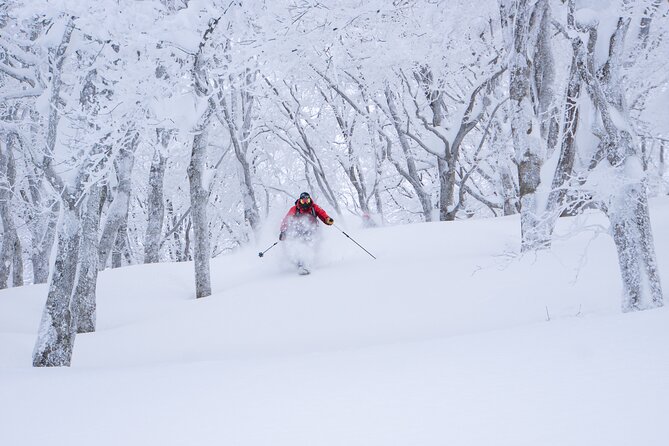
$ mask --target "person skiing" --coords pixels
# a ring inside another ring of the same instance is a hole
[[[303,192],[295,203],[290,209],[282,221],[280,231],[279,240],[283,241],[287,238],[311,238],[317,228],[317,224],[318,218],[327,225],[331,225],[335,222],[321,207],[314,203],[308,192]]]
[[[306,266],[314,256],[314,246],[315,238],[318,228],[318,219],[327,225],[331,225],[335,222],[321,207],[314,203],[308,192],[303,192],[290,209],[282,221],[280,229],[279,241],[288,241],[287,252],[290,258],[297,266],[300,274],[309,274],[309,270]]]

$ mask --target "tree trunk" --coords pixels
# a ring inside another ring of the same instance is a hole
[[[58,216],[60,205],[54,201],[50,201],[52,204],[46,208],[49,209],[41,216],[36,217],[41,221],[37,224],[37,228],[43,228],[38,233],[33,232],[33,242],[31,262],[33,267],[33,283],[38,284],[47,283],[49,276],[50,260],[55,241],[58,221]]]
[[[22,246],[18,237],[17,238],[15,244],[14,253],[12,275],[12,286],[16,287],[24,285],[24,269],[22,253]]]
[[[37,367],[70,366],[76,332],[76,325],[72,309],[72,292],[74,287],[77,268],[81,229],[81,224],[75,203],[69,202],[63,202],[61,208],[61,217],[58,229],[58,238],[54,268],[49,285],[48,296],[42,317],[33,355],[33,366]]]
[[[353,144],[353,125],[350,125],[345,117],[345,111],[339,110],[332,97],[328,97],[325,93],[321,92],[334,114],[338,127],[345,142],[347,151],[347,157],[346,161],[339,159],[339,161],[348,178],[355,190],[358,200],[358,206],[364,218],[368,219],[370,211],[368,203],[368,194],[366,189],[365,178],[356,155]]]
[[[207,205],[209,194],[204,183],[203,175],[205,167],[209,123],[215,109],[215,105],[210,98],[208,107],[201,118],[193,140],[191,159],[187,170],[190,188],[191,208],[191,213],[193,225],[194,243],[193,253],[196,284],[196,298],[208,297],[211,293],[210,266],[210,246],[207,211]]]
[[[536,35],[536,42],[533,46],[533,53],[532,82],[537,96],[536,101],[536,107],[541,129],[541,136],[546,146],[546,159],[551,157],[557,145],[560,132],[559,123],[559,111],[557,105],[557,95],[555,91],[555,63],[550,41],[553,37],[551,30],[551,12],[549,2],[545,0],[539,0],[537,4],[532,22],[537,24]]]
[[[350,167],[347,172],[350,180],[356,191],[358,198],[359,205],[361,212],[365,215],[369,216],[370,210],[368,203],[368,195],[365,184],[365,178],[359,165],[357,163]]]
[[[568,196],[567,187],[572,175],[576,156],[576,150],[575,137],[578,126],[579,116],[578,100],[580,95],[581,83],[577,67],[578,48],[574,48],[566,96],[560,153],[547,203],[547,234],[552,235],[557,219],[570,205],[566,203]]]
[[[541,217],[536,194],[540,183],[543,159],[540,121],[536,115],[531,91],[532,87],[530,52],[531,33],[536,32],[536,4],[531,10],[527,0],[516,0],[516,19],[513,30],[513,47],[509,65],[510,75],[511,127],[516,157],[518,161],[519,196],[521,209],[521,252],[544,248],[548,239],[541,229]]]
[[[254,232],[258,229],[260,222],[260,214],[253,187],[253,179],[248,161],[246,159],[246,155],[236,152],[239,163],[239,167],[241,172],[241,179],[240,183],[242,192],[242,201],[244,208],[244,214],[245,220]]]
[[[160,251],[162,232],[165,210],[163,193],[165,168],[167,159],[164,152],[167,148],[172,132],[165,129],[157,129],[158,142],[162,147],[156,148],[150,170],[149,181],[149,191],[147,211],[148,216],[148,220],[145,238],[145,248],[144,263],[156,263],[160,261]]]
[[[603,154],[611,170],[611,176],[618,183],[596,192],[602,195],[603,206],[610,220],[612,235],[617,248],[624,292],[622,302],[622,311],[635,311],[663,306],[663,296],[657,266],[649,214],[644,174],[640,157],[630,130],[634,128],[630,121],[620,69],[623,59],[624,39],[629,27],[629,19],[620,18],[616,29],[609,39],[609,58],[600,69],[596,70],[594,49],[598,30],[594,27],[589,27],[589,38],[587,55],[576,37],[574,47],[579,49],[579,72],[602,122],[599,152]]]
[[[3,234],[2,235],[2,246],[0,250],[0,289],[8,288],[9,283],[10,273],[13,277],[13,286],[17,286],[22,285],[23,280],[22,275],[23,266],[21,256],[21,247],[13,217],[11,210],[11,197],[14,189],[15,177],[16,173],[15,168],[15,164],[11,146],[11,140],[15,135],[7,135],[6,144],[0,143],[0,219],[2,223]]]
[[[82,231],[79,252],[79,268],[74,296],[75,312],[77,333],[95,332],[96,322],[96,288],[98,272],[98,233],[100,221],[101,202],[101,186],[96,183],[90,187],[83,216]]]
[[[193,226],[193,222],[192,218],[188,218],[186,225],[184,228],[184,240],[183,249],[180,253],[179,261],[185,262],[193,260],[193,257],[191,253],[191,230]]]
[[[606,210],[611,223],[611,231],[617,250],[623,285],[622,309],[624,312],[657,308],[664,304],[651,229],[647,198],[644,185],[639,183],[624,186],[620,196],[615,199],[615,204]]]
[[[406,135],[401,127],[401,123],[395,102],[392,93],[387,86],[385,92],[386,99],[392,119],[400,144],[405,156],[407,167],[406,171],[397,164],[394,163],[399,173],[403,175],[412,186],[418,197],[422,207],[423,212],[423,216],[426,222],[433,221],[431,197],[425,191],[422,185]]]
[[[127,254],[127,217],[121,224],[119,228],[114,242],[114,246],[112,250],[111,259],[112,268],[118,268],[122,267],[123,263],[123,259],[124,255],[129,258]]]
[[[660,150],[658,170],[658,175],[661,183],[663,182],[664,174],[665,176],[666,167],[666,163],[665,142],[663,139],[660,143]],[[669,188],[666,193],[669,194]]]
[[[231,88],[231,99],[229,104],[222,92],[220,96],[224,117],[224,121],[228,128],[230,137],[233,144],[236,159],[239,163],[240,181],[245,220],[254,232],[258,229],[260,221],[260,215],[253,187],[253,180],[249,163],[247,157],[252,122],[253,102],[253,96],[247,91],[232,87]],[[242,101],[241,118],[237,116],[238,111],[236,94],[241,96]],[[250,81],[247,73],[247,88],[251,88]]]
[[[38,177],[36,173],[31,171],[28,176],[29,189],[32,205],[37,211],[31,212],[29,228],[31,233],[31,260],[33,272],[33,283],[38,284],[47,283],[49,275],[49,271],[51,254],[55,240],[60,206],[58,201],[52,198],[45,199],[43,196],[43,178]]]
[[[20,246],[19,240],[11,211],[11,207],[12,176],[14,175],[13,158],[10,154],[10,145],[0,144],[0,219],[2,222],[2,249],[0,249],[0,289],[8,288],[10,273],[17,267],[14,264],[15,252]],[[8,138],[12,138],[11,134]],[[9,143],[9,139],[5,142]]]
[[[381,224],[385,224],[385,217],[383,205],[383,201],[381,197],[381,193],[379,187],[379,182],[383,175],[383,152],[379,153],[379,151],[376,147],[375,135],[371,133],[370,137],[372,138],[372,144],[376,153],[375,160],[375,165],[376,177],[373,191],[376,208],[376,212],[381,220]]]
[[[60,92],[62,84],[62,70],[68,48],[75,26],[73,18],[70,18],[66,25],[60,44],[52,54],[52,61],[51,93],[49,101],[49,111],[47,128],[45,157],[42,168],[44,174],[47,180],[53,185],[56,180],[51,167],[52,156],[55,150],[58,125],[60,120]],[[55,239],[57,222],[55,216],[55,209],[51,209],[54,214],[46,213],[44,220],[45,225],[43,233],[33,234],[33,238],[39,240],[37,249],[33,251],[33,259],[35,283],[44,283],[48,280],[50,255]],[[59,207],[60,203],[49,202],[53,203],[53,207]]]
[[[134,163],[134,153],[139,143],[139,132],[132,132],[134,133],[130,141],[128,141],[120,151],[118,158],[115,163],[118,177],[118,185],[116,194],[108,212],[100,240],[99,247],[99,268],[104,271],[111,253],[120,228],[127,220],[131,190],[131,176]]]
[[[518,214],[518,204],[515,186],[510,170],[507,166],[503,166],[501,169],[500,177],[502,185],[502,193],[504,202],[503,207],[503,211],[505,216]]]
[[[444,147],[444,157],[436,156],[439,185],[439,209],[440,221],[451,221],[455,219],[456,212],[452,212],[454,203],[455,185],[456,176],[455,173],[455,159],[447,160],[450,155],[450,145]],[[421,87],[432,112],[432,126],[436,129],[441,128],[444,120],[444,112],[442,104],[443,92],[433,88],[433,76],[428,66],[424,66],[417,72],[415,76]]]
[[[22,245],[15,224],[13,228],[14,236],[14,243],[12,265],[12,286],[15,287],[24,285],[24,270]],[[8,142],[8,154],[7,177],[11,194],[16,193],[16,164],[13,145],[16,143],[18,146],[18,136],[12,133]],[[10,198],[7,204],[12,200]]]

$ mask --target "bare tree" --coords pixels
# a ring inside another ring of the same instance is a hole
[[[51,185],[59,194],[61,200],[55,263],[49,284],[49,290],[33,354],[33,365],[37,367],[52,366],[70,366],[76,331],[76,326],[72,311],[72,293],[75,282],[81,224],[78,213],[76,192],[66,185],[53,168],[52,163],[54,150],[56,145],[57,129],[60,116],[59,108],[62,83],[62,71],[67,49],[74,30],[74,20],[70,19],[67,24],[60,44],[54,52],[54,66],[51,83],[50,111],[49,115],[46,154],[43,167],[47,179]]]
[[[27,39],[23,45],[18,45],[9,38],[13,31],[9,30],[0,37],[0,46],[4,56],[0,65],[0,85],[4,86],[0,99],[12,123],[2,122],[2,133],[7,137],[8,151],[13,146],[19,147],[23,154],[23,176],[27,177],[28,192],[13,190],[13,194],[19,193],[27,206],[26,217],[32,237],[30,252],[32,261],[33,283],[46,283],[49,272],[49,258],[55,235],[57,215],[55,211],[58,203],[43,189],[44,171],[33,163],[26,147],[36,147],[41,145],[39,120],[41,116],[36,112],[34,104],[35,99],[46,92],[46,84],[41,68],[41,55],[32,44],[46,25],[42,20],[32,20],[26,28],[24,23],[21,29]],[[25,121],[30,133],[24,134],[16,124]],[[10,172],[18,167],[10,156],[9,161]],[[10,19],[0,23],[0,28],[9,28]],[[18,274],[21,267],[17,262],[13,273]],[[16,262],[19,261],[20,251],[14,250],[19,257],[14,256]],[[10,86],[9,79],[14,81],[15,85]],[[8,237],[12,237],[11,225]],[[16,276],[15,284],[21,282]],[[5,256],[10,252],[6,251]]]
[[[265,77],[266,82],[280,101],[280,109],[298,135],[284,129],[273,129],[275,135],[297,152],[304,162],[308,181],[308,172],[312,173],[321,191],[329,204],[334,208],[336,213],[341,214],[341,209],[334,189],[329,178],[328,171],[324,164],[316,144],[307,130],[311,129],[315,134],[315,129],[308,118],[302,115],[303,104],[298,94],[296,86],[285,83],[292,100],[283,99],[278,89]]]
[[[196,283],[196,298],[208,297],[211,293],[210,264],[211,251],[208,226],[207,205],[209,194],[203,176],[205,164],[208,135],[208,127],[216,107],[214,101],[210,98],[208,107],[201,117],[197,126],[194,130],[194,136],[190,163],[188,167],[188,176],[190,188],[192,224],[195,242],[193,252]]]
[[[331,90],[329,95],[325,93],[322,89],[319,89],[323,98],[330,107],[332,111],[346,148],[346,155],[342,160],[342,157],[338,157],[339,163],[348,177],[351,184],[356,192],[358,205],[363,215],[369,217],[370,211],[369,203],[371,198],[377,191],[378,182],[374,184],[371,191],[368,191],[368,186],[366,182],[365,174],[360,162],[360,157],[354,146],[354,132],[356,125],[356,118],[358,115],[353,110],[353,116],[350,120],[347,116],[349,112],[344,102],[339,105],[336,102]]]
[[[196,298],[208,297],[211,293],[210,262],[211,254],[207,212],[207,205],[209,194],[204,176],[210,122],[216,113],[217,106],[207,81],[207,74],[205,68],[205,50],[211,43],[212,36],[219,22],[220,18],[211,19],[200,43],[191,73],[196,95],[200,98],[205,98],[208,106],[200,116],[193,132],[193,138],[190,162],[187,170],[190,189],[191,215],[192,219],[194,240],[193,252],[196,287]]]
[[[253,93],[258,75],[257,70],[248,68],[238,75],[231,73],[228,77],[229,82],[221,78],[221,87],[218,92],[223,117],[218,119],[227,126],[241,173],[242,199],[245,219],[254,232],[258,229],[260,221],[260,214],[253,186],[253,180],[250,163],[248,159],[254,115],[255,98]]]
[[[630,18],[620,17],[615,30],[609,38],[609,57],[601,66],[597,66],[593,47],[598,37],[598,26],[592,23],[582,25],[589,35],[589,43],[587,48],[578,37],[574,37],[574,46],[578,54],[578,70],[601,120],[602,127],[594,130],[600,141],[596,156],[591,165],[607,163],[615,182],[607,187],[607,191],[598,191],[599,203],[611,222],[612,235],[617,248],[624,290],[622,306],[623,311],[641,310],[663,306],[663,297],[650,222],[645,182],[639,151],[634,142],[634,136],[630,133],[632,128],[620,73],[623,62],[624,41],[629,28]]]
[[[422,207],[423,217],[428,222],[433,220],[433,206],[431,196],[424,188],[421,177],[416,166],[415,158],[407,136],[403,128],[403,126],[395,100],[393,92],[386,86],[384,93],[392,123],[396,131],[403,153],[406,164],[406,169],[400,165],[398,161],[393,158],[390,151],[391,145],[388,145],[388,158],[395,166],[398,171],[412,186],[417,195]]]
[[[457,173],[465,167],[460,155],[464,139],[484,120],[486,105],[491,103],[490,95],[497,80],[505,71],[504,67],[495,70],[481,82],[473,85],[466,98],[457,108],[458,112],[454,113],[448,127],[457,128],[457,132],[448,135],[443,128],[446,117],[443,91],[436,87],[429,67],[423,66],[414,76],[425,96],[432,114],[432,121],[423,116],[417,97],[417,91],[413,92],[406,76],[402,76],[415,104],[415,113],[422,125],[431,135],[436,136],[443,146],[442,150],[435,150],[416,133],[409,131],[408,125],[404,132],[430,154],[436,156],[440,188],[439,199],[440,221],[452,221],[464,204],[465,192],[492,208],[501,207],[471,190],[466,183],[474,172],[480,173],[477,162],[471,167],[468,174],[461,173],[459,182]],[[475,159],[481,150],[489,133],[489,129],[495,114],[504,101],[500,101],[491,114],[489,123],[476,151]],[[459,191],[456,203],[456,187]],[[495,65],[495,59],[490,65]]]

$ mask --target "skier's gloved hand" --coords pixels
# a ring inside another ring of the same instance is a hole
[[[330,225],[331,225],[335,222],[334,221],[332,218],[328,218],[325,223],[325,224]]]
[[[279,240],[281,241],[285,240],[286,236],[285,232],[281,232],[279,236]]]

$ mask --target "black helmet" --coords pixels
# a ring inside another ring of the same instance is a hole
[[[308,192],[304,192],[300,194],[300,198],[296,201],[296,205],[297,205],[302,209],[309,209],[312,205],[312,201],[310,196]]]

